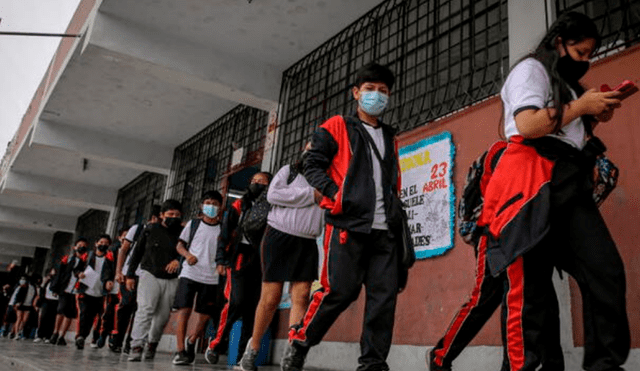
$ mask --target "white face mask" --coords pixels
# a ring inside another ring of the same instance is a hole
[[[19,282],[20,285],[24,285],[28,282],[24,279],[20,279]]]
[[[389,96],[383,93],[376,91],[366,91],[361,93],[358,102],[361,109],[366,113],[372,116],[376,117],[381,115],[387,107]]]
[[[218,207],[214,205],[203,205],[202,211],[204,215],[210,218],[213,218],[217,216],[218,212]]]

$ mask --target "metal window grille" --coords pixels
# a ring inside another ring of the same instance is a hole
[[[163,200],[163,195],[166,182],[166,176],[159,174],[148,172],[144,172],[119,190],[116,202],[115,230],[112,234],[122,228],[141,223],[146,221],[154,204],[160,204]]]
[[[508,72],[508,43],[507,0],[390,0],[382,3],[284,72],[280,101],[281,145],[280,165],[291,162],[298,155],[307,139],[317,126],[332,115],[349,113],[355,107],[349,87],[358,68],[370,60],[387,66],[397,75],[390,104],[382,119],[404,132],[463,108],[499,92],[504,74]]]
[[[169,182],[168,195],[182,202],[184,218],[195,217],[199,209],[200,196],[207,190],[220,190],[222,179],[229,173],[231,160],[234,149],[244,148],[245,158],[245,163],[253,163],[261,159],[268,120],[268,112],[243,105],[239,105],[176,148],[172,165],[172,177]]]
[[[596,24],[602,37],[602,46],[598,51],[596,57],[601,57],[613,54],[630,46],[637,44],[640,40],[640,0],[556,0],[556,15],[566,11],[575,11],[583,13],[589,16]]]
[[[100,210],[90,209],[79,217],[78,218],[76,228],[76,238],[80,237],[84,237],[88,239],[91,247],[91,245],[99,235],[105,233],[109,216],[109,212]]]

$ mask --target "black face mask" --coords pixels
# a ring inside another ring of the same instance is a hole
[[[80,254],[84,254],[87,250],[87,247],[83,246],[79,246],[81,247],[76,248],[76,252]]]
[[[165,224],[168,229],[173,230],[177,229],[181,227],[181,218],[165,218],[164,221]]]
[[[109,246],[110,245],[97,245],[97,250],[103,253],[107,251]]]
[[[588,61],[575,61],[568,53],[559,59],[557,65],[557,71],[564,80],[572,83],[576,83],[585,75],[588,70],[590,65]]]
[[[248,190],[249,194],[255,198],[259,196],[266,188],[267,186],[262,184],[254,183],[253,183],[248,186]]]

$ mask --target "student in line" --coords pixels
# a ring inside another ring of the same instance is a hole
[[[72,253],[63,257],[56,269],[56,274],[53,279],[51,286],[51,290],[58,295],[58,304],[56,320],[53,333],[50,339],[46,342],[55,345],[66,346],[65,336],[72,321],[78,314],[75,295],[80,273],[84,271],[88,255],[88,242],[86,238],[81,237],[76,240],[72,249]]]
[[[579,81],[589,68],[589,60],[600,44],[600,35],[594,22],[582,13],[568,12],[558,17],[534,52],[514,66],[500,91],[504,112],[504,132],[509,141],[487,185],[484,202],[478,225],[486,230],[488,255],[486,262],[492,275],[505,274],[505,294],[503,298],[503,320],[505,356],[503,368],[515,371],[535,370],[545,358],[546,324],[557,321],[558,310],[548,305],[557,301],[550,289],[554,266],[564,270],[576,279],[582,295],[585,342],[583,369],[590,371],[620,371],[627,357],[630,347],[630,334],[626,308],[626,285],[623,261],[593,198],[592,174],[596,156],[604,152],[605,147],[592,133],[598,122],[611,120],[614,109],[621,105],[617,92],[600,92],[583,88]],[[449,370],[445,349],[432,352],[432,370]]]
[[[115,329],[109,341],[109,347],[113,352],[129,354],[131,338],[131,331],[133,327],[133,321],[137,307],[137,282],[140,272],[139,266],[135,273],[133,289],[129,290],[126,286],[126,279],[125,275],[128,270],[132,252],[146,226],[160,222],[160,205],[152,205],[152,209],[146,223],[136,224],[127,229],[127,233],[118,253],[116,269],[116,280],[120,285],[120,299],[116,311],[116,322]]]
[[[79,311],[79,317],[75,342],[77,349],[83,349],[85,344],[85,340],[91,332],[92,326],[102,313],[104,308],[104,297],[113,287],[113,276],[115,260],[113,254],[108,251],[112,241],[108,234],[102,234],[98,238],[95,244],[95,250],[91,251],[87,259],[86,270],[78,275],[81,281],[78,290],[77,298]],[[85,281],[89,270],[93,271],[97,278],[94,283]]]
[[[336,319],[358,296],[364,285],[366,292],[366,303],[362,327],[361,348],[358,370],[389,370],[386,360],[391,346],[397,297],[401,288],[398,238],[390,232],[387,208],[398,188],[398,158],[395,150],[394,129],[379,120],[388,103],[395,79],[393,73],[386,67],[373,62],[358,69],[352,94],[358,105],[355,116],[334,116],[323,123],[313,135],[310,148],[304,164],[306,181],[325,196],[319,205],[325,209],[324,261],[320,279],[322,290],[315,293],[303,320],[291,329],[287,346],[281,363],[283,371],[302,371],[309,348],[319,343]]]
[[[27,338],[26,334],[24,333],[25,325],[29,319],[35,297],[37,292],[35,286],[30,282],[31,278],[28,275],[24,274],[20,278],[18,284],[15,289],[12,297],[10,303],[13,307],[16,313],[16,321],[13,327],[10,337],[19,340],[23,340]]]
[[[318,251],[316,241],[323,229],[323,211],[318,207],[323,195],[308,184],[303,174],[304,152],[293,165],[286,165],[279,170],[270,184],[267,195],[267,199],[271,206],[268,216],[266,230],[260,247],[262,267],[262,288],[251,339],[248,343],[240,363],[241,369],[245,371],[257,371],[255,363],[259,353],[261,340],[271,322],[281,300],[284,282],[291,282],[291,307],[288,325],[293,326],[301,321],[309,303],[311,285],[318,275]]]
[[[56,314],[58,303],[58,295],[54,293],[51,289],[52,278],[54,277],[56,272],[54,268],[51,268],[43,281],[38,294],[39,310],[38,331],[37,329],[36,339],[34,339],[34,343],[40,343],[51,337],[56,318]]]
[[[143,351],[146,342],[145,360],[151,360],[155,357],[156,349],[170,315],[171,308],[174,302],[178,282],[179,256],[176,247],[182,228],[182,206],[180,201],[169,199],[162,203],[160,218],[161,223],[149,225],[143,232],[133,252],[127,274],[126,286],[128,290],[133,290],[136,284],[137,268],[141,268],[138,281],[137,308],[131,335],[132,339],[128,361],[142,361]]]
[[[205,191],[200,208],[200,217],[189,221],[185,226],[181,234],[176,248],[178,253],[184,258],[178,282],[178,287],[173,308],[177,310],[178,320],[176,335],[177,345],[177,351],[173,359],[173,365],[186,365],[191,364],[195,361],[196,351],[196,340],[203,334],[206,325],[217,306],[216,300],[218,292],[219,275],[216,269],[215,261],[218,238],[220,234],[220,221],[222,197],[219,191]],[[187,326],[193,310],[195,323],[187,334]]]
[[[222,340],[227,338],[235,321],[242,318],[243,324],[239,342],[240,349],[244,349],[251,335],[255,313],[260,298],[261,278],[259,244],[263,231],[256,233],[261,236],[247,236],[244,224],[253,209],[259,202],[266,201],[265,193],[273,175],[266,172],[258,172],[252,178],[246,194],[240,199],[234,202],[223,218],[216,254],[216,268],[219,274],[226,277],[224,293],[227,301],[222,310],[215,338],[210,343],[205,353],[205,358],[210,365],[217,363]]]

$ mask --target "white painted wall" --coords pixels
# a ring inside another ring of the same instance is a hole
[[[0,94],[0,157],[4,155],[7,144],[13,137],[32,99],[35,92],[43,78],[61,39],[60,37],[43,37],[0,35]],[[0,31],[13,32],[64,33],[81,0],[3,0],[0,4]]]

